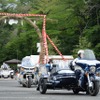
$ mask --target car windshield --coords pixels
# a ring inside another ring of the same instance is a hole
[[[22,62],[22,66],[25,67],[23,66],[28,67],[32,67],[33,65],[32,66],[31,62],[27,61],[29,62]]]
[[[67,69],[69,69],[68,64],[68,62],[66,61],[60,61],[57,65],[56,69],[57,71]]]
[[[95,60],[96,58],[93,51],[89,49],[85,49],[87,50],[84,50],[84,55],[83,59],[90,60]]]
[[[22,59],[22,61],[21,66],[24,67],[34,67],[34,65],[30,58],[28,57],[26,57]]]
[[[1,69],[6,70],[7,70],[11,67],[7,64],[5,63],[4,62],[2,66],[1,64]]]

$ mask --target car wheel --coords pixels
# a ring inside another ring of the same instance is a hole
[[[73,89],[74,94],[78,94],[79,92],[79,90],[77,89]]]
[[[26,87],[26,85],[24,84],[21,85],[24,87]]]
[[[11,76],[11,79],[15,78],[13,77],[15,76]]]
[[[46,86],[47,80],[48,79],[42,79],[40,83],[39,89],[41,94],[45,94],[47,90],[47,84]]]

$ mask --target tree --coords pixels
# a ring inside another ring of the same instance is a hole
[[[95,51],[98,58],[100,57],[99,52],[99,45],[100,41],[99,37],[100,25],[100,13],[99,15],[100,9],[100,0],[63,0],[65,1],[57,0],[8,0],[0,0],[2,1],[0,5],[1,11],[5,12],[24,13],[41,14],[45,14],[47,15],[46,24],[46,32],[57,46],[63,54],[67,55],[68,54],[72,54],[76,49],[85,48],[85,44],[92,44],[89,46],[87,46]],[[1,25],[0,24],[1,34],[2,32],[0,39],[0,46],[2,46],[2,48],[1,53],[5,51],[4,46],[10,42],[10,43],[14,41],[12,38],[14,37],[18,37],[19,38],[22,34],[24,35],[27,33],[35,32],[33,28],[28,24],[26,24],[25,21],[22,27],[20,24],[12,26],[8,25],[8,24],[1,27]],[[30,16],[31,21],[36,20],[36,23],[39,27],[41,31],[42,28],[42,20],[38,18],[34,18],[33,20]],[[49,44],[49,54],[56,54],[53,47]],[[25,47],[24,50],[26,53],[27,55],[28,49],[27,51]],[[19,44],[21,43],[17,42],[15,43]],[[5,55],[4,58],[2,59],[6,59]],[[13,33],[17,33],[15,34],[13,36]],[[24,36],[21,37],[23,37],[22,39],[23,41]],[[22,45],[27,45],[27,43]],[[19,41],[19,39],[15,40],[18,41]],[[5,30],[3,29],[5,26]],[[36,34],[33,35],[36,36]],[[34,52],[35,54],[37,53],[35,52]],[[3,57],[1,56],[0,56],[1,58]],[[35,42],[37,41],[36,39]],[[16,30],[15,28],[16,26]],[[5,41],[6,39],[6,43]]]
[[[75,45],[75,49],[73,51],[74,56],[78,56],[76,55],[79,50],[82,49],[83,49],[83,50],[88,48],[91,49],[91,43],[89,42],[88,41],[86,37],[80,37],[79,40],[79,44],[77,45]]]

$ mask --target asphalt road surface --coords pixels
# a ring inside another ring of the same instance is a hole
[[[42,95],[44,94],[40,94],[37,90],[36,92],[36,86],[33,86],[30,88],[23,87],[19,84],[18,84],[17,80],[13,79],[0,79],[0,100],[100,100],[100,91],[99,94],[97,96],[93,96],[87,95],[86,94],[82,92],[77,95],[73,94],[73,92],[72,91],[62,90],[48,90],[46,94]]]

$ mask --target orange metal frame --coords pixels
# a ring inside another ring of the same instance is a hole
[[[50,39],[50,37],[46,34],[46,15],[42,15],[42,14],[16,14],[14,13],[12,14],[12,13],[0,13],[0,16],[10,16],[10,17],[29,17],[29,16],[33,16],[34,17],[34,16],[37,16],[37,17],[43,17],[43,27],[42,28],[43,43],[44,43],[45,53],[46,54],[46,59],[44,59],[44,62],[47,62],[48,61],[48,45],[47,45],[47,39],[49,40],[52,45],[58,53],[62,57],[63,60],[65,60],[61,52],[59,50],[55,45],[52,40]],[[46,39],[46,38],[48,38]]]

